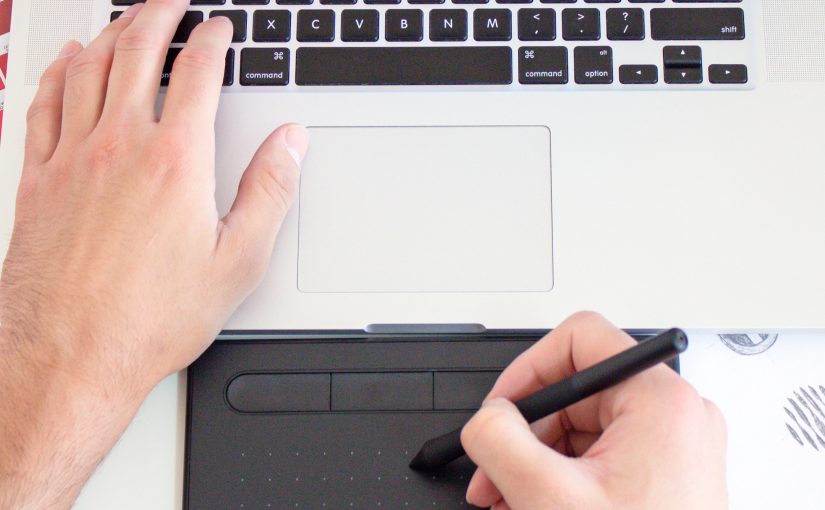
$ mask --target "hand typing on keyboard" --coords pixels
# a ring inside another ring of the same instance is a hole
[[[281,221],[291,204],[298,179],[298,167],[307,147],[307,131],[296,125],[281,126],[264,141],[244,175],[231,213],[219,219],[214,198],[215,118],[227,53],[233,33],[231,21],[219,16],[197,26],[175,62],[162,112],[158,118],[155,107],[167,48],[190,0],[149,0],[126,11],[85,48],[70,41],[45,73],[29,112],[24,168],[19,188],[14,229],[0,284],[0,509],[69,508],[88,476],[121,434],[149,390],[164,377],[187,366],[206,349],[232,311],[264,275]]]
[[[480,466],[468,487],[468,500],[477,506],[499,510],[555,509],[711,510],[727,508],[725,459],[726,431],[723,417],[715,405],[701,398],[689,384],[664,365],[643,372],[614,387],[528,426],[511,401],[517,400],[634,345],[634,340],[598,315],[583,312],[568,319],[544,339],[517,358],[501,375],[482,408],[463,430],[462,442],[470,457]]]

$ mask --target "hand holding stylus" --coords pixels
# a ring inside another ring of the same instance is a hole
[[[546,337],[515,360],[502,374],[482,408],[462,431],[462,443],[469,456],[479,467],[468,487],[467,498],[472,504],[497,510],[572,509],[727,509],[725,461],[726,431],[720,411],[711,403],[701,398],[690,385],[665,365],[657,366],[555,414],[529,425],[511,402],[524,397],[633,346],[636,341],[595,313],[583,313],[572,316]]]

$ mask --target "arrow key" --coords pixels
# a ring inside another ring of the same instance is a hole
[[[663,59],[665,67],[697,67],[702,65],[702,52],[700,46],[665,46],[663,50]]]
[[[716,84],[744,84],[748,82],[748,71],[746,66],[741,64],[733,65],[717,65],[710,65],[708,69],[708,77],[710,82]]]
[[[656,65],[621,65],[619,68],[619,79],[622,84],[656,84],[658,81],[658,69]]]
[[[665,67],[664,74],[664,79],[667,84],[698,84],[703,82],[703,72],[701,67]]]

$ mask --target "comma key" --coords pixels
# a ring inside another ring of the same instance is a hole
[[[289,84],[289,48],[244,48],[241,52],[240,75],[240,84],[244,86],[281,86]]]
[[[566,47],[521,47],[518,51],[519,66],[518,73],[520,84],[566,84],[568,80],[568,55]]]

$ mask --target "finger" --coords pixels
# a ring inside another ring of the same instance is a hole
[[[468,486],[466,497],[467,500],[477,506],[484,508],[491,507],[497,502],[502,500],[502,495],[482,469],[477,468]]]
[[[64,94],[61,144],[72,148],[81,140],[85,139],[98,123],[103,106],[116,42],[120,35],[130,24],[132,19],[140,10],[143,4],[136,4],[131,6],[117,19],[111,23],[82,51],[73,59],[66,72],[66,84]]]
[[[583,312],[571,316],[548,335],[518,357],[499,377],[488,398],[504,397],[510,400],[517,400],[551,384],[559,381],[635,345],[635,340],[599,315],[591,312]],[[624,400],[618,397],[634,393],[640,396],[656,394],[658,385],[665,379],[679,379],[674,373],[662,365],[639,374],[619,385],[580,402],[567,408],[566,413],[570,420],[572,429],[595,433],[604,430],[619,410],[617,405]]]
[[[278,128],[261,145],[241,179],[236,199],[230,211],[221,221],[218,248],[219,254],[228,261],[226,268],[236,279],[239,265],[248,272],[247,291],[260,280],[266,270],[277,234],[297,191],[300,164],[306,152],[308,144],[308,135],[305,128],[291,123]]]
[[[574,491],[587,490],[588,480],[582,475],[580,467],[572,460],[568,459],[549,448],[538,440],[527,423],[512,403],[503,399],[494,399],[486,402],[481,409],[462,430],[462,444],[470,458],[483,470],[511,507],[520,508],[542,508],[553,507],[553,503],[567,498]],[[474,494],[468,494],[468,500],[472,503],[478,505]]]
[[[159,90],[161,73],[170,42],[189,4],[189,0],[147,0],[144,6],[126,30],[121,34],[116,43],[102,118],[121,121],[125,119],[150,122],[155,120],[155,104]]]
[[[233,24],[225,17],[219,16],[200,24],[192,33],[187,44],[175,60],[161,118],[162,123],[190,126],[196,130],[211,132],[213,128],[223,81],[226,54],[232,39]]]
[[[27,128],[24,157],[26,164],[42,164],[50,159],[59,141],[61,132],[61,121],[66,74],[71,59],[83,49],[82,45],[75,41],[69,41],[63,46],[57,58],[45,71],[41,77],[38,90],[28,110],[27,117]]]

